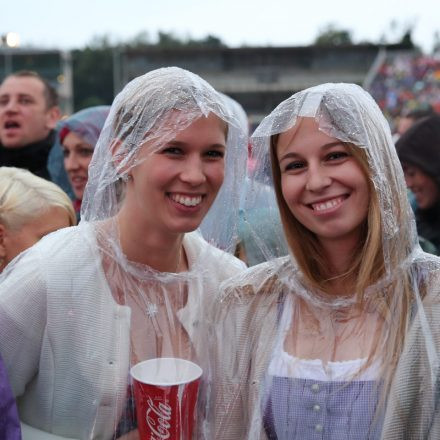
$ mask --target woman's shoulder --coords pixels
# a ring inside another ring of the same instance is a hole
[[[188,255],[190,266],[198,266],[199,264],[205,269],[209,270],[211,269],[221,276],[220,278],[225,279],[240,273],[246,269],[245,263],[231,254],[214,246],[206,241],[198,230],[190,233],[185,234],[184,244],[186,253]]]
[[[440,257],[420,250],[417,251],[408,268],[408,274],[412,285],[418,295],[423,299],[425,303],[440,304]]]
[[[429,278],[433,277],[438,279],[440,275],[440,257],[424,251],[420,249],[415,254],[413,258],[409,267],[411,272],[420,274],[420,280],[422,280],[426,277]]]
[[[42,238],[35,246],[36,250],[46,256],[52,255],[56,256],[67,255],[74,255],[86,251],[95,240],[94,236],[93,229],[89,224],[81,224],[81,225],[64,228],[53,232]]]
[[[291,261],[289,257],[285,256],[253,266],[229,279],[222,283],[222,301],[233,300],[246,301],[253,300],[257,297],[262,297],[270,302],[278,298],[283,290],[283,283],[281,280],[285,278],[285,271],[289,270]]]

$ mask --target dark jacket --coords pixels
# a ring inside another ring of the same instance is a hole
[[[48,158],[51,149],[55,141],[55,132],[51,131],[45,139],[19,148],[6,148],[0,145],[0,166],[9,166],[26,169],[38,176],[46,179],[51,180],[47,166]]]

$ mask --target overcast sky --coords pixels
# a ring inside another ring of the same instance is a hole
[[[366,40],[376,42],[385,34],[392,43],[403,33],[404,26],[414,24],[413,40],[426,51],[432,51],[435,31],[440,32],[440,0],[368,0],[364,1],[348,0],[272,0],[268,1],[252,0],[76,0],[67,2],[63,0],[17,0],[8,2],[3,1],[0,7],[0,35],[12,31],[19,33],[22,46],[41,46],[45,48],[81,48],[97,35],[109,34],[116,41],[125,41],[146,30],[154,41],[158,30],[175,33],[179,37],[201,38],[209,34],[217,36],[230,47],[237,47],[242,45],[259,46],[263,45],[282,46],[306,45],[312,43],[319,30],[329,23],[334,23],[337,27],[350,30],[355,42]],[[392,33],[391,24],[393,20],[398,26]]]

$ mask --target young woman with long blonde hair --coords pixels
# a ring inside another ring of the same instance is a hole
[[[263,171],[271,162],[273,181],[290,255],[261,264],[225,283],[222,296],[217,306],[213,329],[211,419],[212,439],[434,439],[440,436],[437,398],[440,339],[440,303],[439,288],[440,260],[420,250],[413,216],[407,198],[404,178],[387,123],[373,99],[359,86],[348,84],[325,84],[299,92],[280,104],[258,127],[252,138]],[[247,198],[250,205],[257,194],[251,188]]]

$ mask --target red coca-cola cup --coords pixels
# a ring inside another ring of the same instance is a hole
[[[139,433],[142,440],[190,440],[195,423],[195,410],[198,391],[202,370],[199,366],[190,361],[177,358],[157,358],[141,362],[132,367],[130,372],[133,379],[133,384]]]

